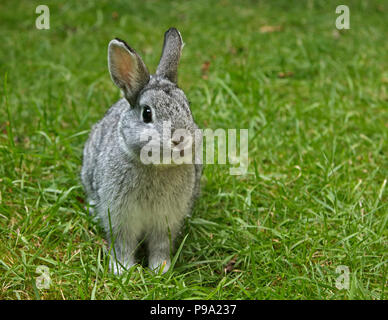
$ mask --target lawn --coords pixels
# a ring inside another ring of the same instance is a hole
[[[388,143],[388,6],[386,1],[238,1],[226,0],[212,2],[204,0],[191,1],[44,1],[50,7],[50,30],[37,30],[35,9],[42,1],[6,1],[0,3],[0,104],[0,299],[387,299]],[[154,274],[147,269],[145,259],[121,277],[110,274],[103,231],[86,212],[80,177],[83,147],[91,127],[121,95],[111,80],[107,68],[107,45],[115,36],[123,39],[140,53],[153,73],[160,57],[164,31],[173,25],[180,30],[185,44],[180,65],[179,84],[189,98],[194,117],[201,128],[249,129],[249,167],[246,175],[234,176],[229,174],[230,165],[206,165],[202,181],[202,195],[182,233],[183,244],[174,256],[175,267],[165,275]],[[337,30],[335,7],[347,4],[350,10],[350,30]],[[39,289],[36,284],[38,266],[47,266],[51,280],[49,287]],[[349,269],[349,285],[338,286],[338,280],[346,276],[336,269],[340,267]]]

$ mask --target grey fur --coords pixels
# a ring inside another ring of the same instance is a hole
[[[162,136],[162,121],[171,121],[171,130],[182,128],[194,133],[197,126],[193,119],[189,104],[183,91],[176,86],[177,71],[182,45],[181,37],[177,29],[171,28],[166,32],[161,60],[155,75],[150,76],[139,55],[121,40],[112,40],[109,46],[108,61],[112,79],[123,92],[125,97],[113,105],[99,122],[94,125],[84,148],[81,178],[90,204],[94,207],[96,214],[105,230],[109,243],[114,240],[114,248],[111,259],[111,268],[116,274],[135,264],[134,254],[139,242],[145,239],[148,247],[150,268],[155,269],[162,267],[165,273],[170,266],[170,251],[179,232],[185,217],[190,215],[195,200],[199,195],[202,164],[145,165],[140,160],[140,151],[146,142],[141,143],[139,139],[141,131],[146,128],[156,129]],[[142,112],[144,104],[150,106],[154,116],[153,122],[145,123],[142,119]],[[122,68],[115,63],[124,63],[127,58],[133,60],[128,64],[136,68]],[[202,135],[196,139],[194,143],[202,143]],[[128,52],[111,50],[114,46],[120,49]],[[130,74],[123,74],[122,70],[130,70]],[[120,58],[113,56],[118,53]]]
[[[139,55],[123,41],[117,38],[111,41],[108,48],[108,65],[112,80],[123,92],[127,100],[134,105],[140,91],[150,79],[149,73],[144,63]],[[120,72],[120,66],[131,66],[131,70],[125,70],[128,72]]]
[[[156,75],[167,78],[172,82],[176,84],[177,82],[177,71],[182,49],[183,47],[183,42],[180,34],[178,30],[174,28],[170,28],[164,35],[164,41],[162,53],[159,65],[156,71]]]

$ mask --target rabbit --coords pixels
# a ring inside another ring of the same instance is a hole
[[[192,135],[200,130],[194,121],[187,98],[184,93],[177,85],[177,71],[183,45],[182,37],[177,29],[171,28],[165,32],[161,57],[155,74],[151,75],[140,56],[125,42],[117,38],[110,41],[108,48],[108,65],[111,79],[123,94],[123,98],[112,105],[101,120],[93,126],[83,150],[83,158],[81,178],[89,204],[104,230],[110,247],[110,270],[116,274],[121,274],[136,263],[135,258],[136,249],[143,240],[147,244],[149,269],[166,273],[171,265],[170,252],[182,227],[185,217],[190,216],[195,202],[200,192],[200,180],[203,168],[200,162],[176,164],[144,164],[141,160],[141,151],[147,143],[140,139],[141,132],[150,128],[163,136],[162,127],[164,121],[171,123],[171,130],[184,129]],[[190,145],[202,144],[202,134],[196,134]],[[162,141],[173,148],[178,142],[169,138]]]

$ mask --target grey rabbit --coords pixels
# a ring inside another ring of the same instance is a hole
[[[108,44],[108,65],[112,80],[121,90],[124,97],[110,107],[103,118],[93,127],[84,148],[81,176],[88,201],[105,230],[108,242],[112,246],[110,262],[110,269],[118,275],[135,264],[135,250],[144,239],[148,249],[148,261],[150,269],[166,272],[171,266],[170,251],[186,217],[190,215],[195,201],[199,195],[202,164],[197,162],[178,164],[146,164],[141,161],[141,151],[147,142],[140,139],[141,132],[148,129],[156,130],[162,137],[163,120],[171,123],[171,130],[184,129],[193,134],[199,130],[193,119],[188,100],[183,92],[177,85],[177,71],[183,45],[181,35],[177,29],[171,28],[165,32],[161,58],[155,74],[151,76],[140,56],[122,40],[116,38]],[[171,140],[171,134],[168,142],[164,137],[162,142],[173,147],[181,141]],[[202,135],[196,135],[191,144],[202,144]]]

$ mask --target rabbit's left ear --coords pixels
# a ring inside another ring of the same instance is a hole
[[[181,51],[183,47],[183,43],[182,38],[179,32],[176,28],[171,28],[167,30],[164,36],[164,43],[162,53],[159,64],[156,71],[156,75],[166,78],[172,82],[176,84],[177,80],[178,66],[181,54]]]
[[[124,93],[125,97],[133,107],[136,102],[137,96],[142,89],[148,82],[150,77],[147,68],[139,55],[123,41],[119,39],[115,39],[110,41],[108,49],[108,65],[112,80]]]

